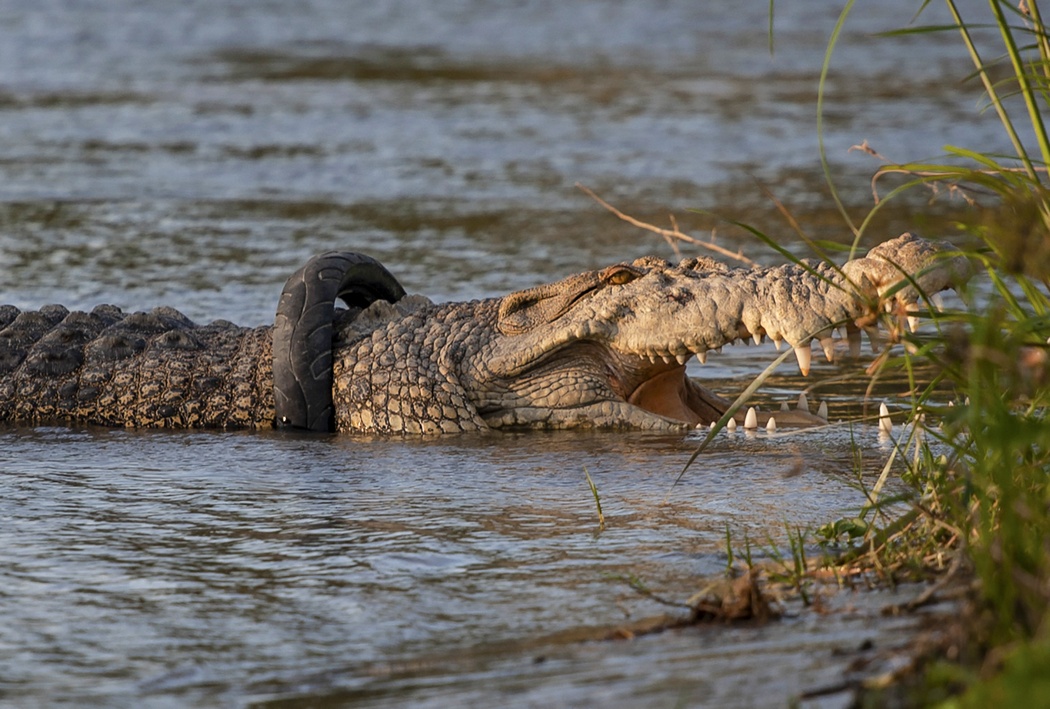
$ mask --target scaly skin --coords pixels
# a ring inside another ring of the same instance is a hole
[[[872,324],[879,310],[895,303],[903,308],[917,297],[911,285],[887,296],[908,272],[925,293],[939,292],[967,275],[969,266],[963,258],[937,258],[948,246],[905,235],[871,250],[867,257],[847,262],[839,271],[825,264],[730,270],[708,259],[691,259],[674,266],[660,259],[644,258],[497,299],[434,306],[424,299],[406,298],[396,304],[377,302],[351,323],[338,327],[334,356],[336,419],[341,430],[375,433],[437,433],[511,427],[671,429],[711,422],[721,416],[730,404],[684,375],[687,360],[741,339],[767,336],[794,346],[803,374],[809,371],[810,339],[816,335],[831,352],[831,330],[846,325],[855,350],[860,327]],[[805,413],[775,413],[778,425],[803,425],[819,422]]]
[[[148,313],[126,314],[112,306],[97,306],[91,313],[73,312],[52,304],[38,311],[21,313],[9,306],[0,307],[0,344],[0,420],[75,422],[128,427],[236,428],[271,427],[274,408],[272,369],[271,328],[240,328],[222,320],[200,327],[172,308],[158,308]]]
[[[904,235],[837,269],[824,265],[730,270],[707,259],[691,259],[676,266],[648,257],[495,299],[435,305],[417,295],[336,313],[332,358],[334,417],[338,431],[373,434],[416,434],[488,430],[507,427],[679,429],[714,420],[729,404],[685,375],[685,361],[742,338],[768,336],[795,346],[804,374],[809,369],[809,338],[830,336],[831,328],[846,324],[853,349],[857,327],[870,324],[904,271],[927,293],[940,291],[966,275],[968,266],[960,257],[942,258],[947,247]],[[137,427],[269,427],[275,425],[272,328],[240,328],[224,322],[198,327],[170,308],[127,315],[108,305],[89,313],[68,313],[58,305],[24,314],[9,306],[0,309],[0,420],[74,422]],[[892,294],[889,302],[904,305],[916,297],[910,286]],[[796,413],[794,421],[777,413],[777,424],[812,423],[815,417]]]

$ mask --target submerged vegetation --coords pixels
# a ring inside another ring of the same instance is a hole
[[[1047,705],[1047,659],[1050,655],[1050,308],[1050,191],[1047,184],[1050,138],[1043,116],[1050,105],[1050,34],[1035,0],[1023,0],[1020,6],[989,0],[987,16],[964,17],[953,0],[945,0],[953,24],[909,27],[894,34],[957,33],[987,104],[985,120],[998,120],[1014,151],[1008,155],[989,154],[961,146],[946,146],[944,159],[882,166],[873,182],[887,194],[870,210],[917,190],[958,197],[961,238],[978,275],[947,308],[924,296],[919,311],[883,315],[905,346],[885,350],[875,363],[874,376],[897,367],[912,381],[909,424],[897,432],[895,457],[912,492],[903,509],[900,498],[880,498],[881,482],[868,492],[868,503],[856,517],[829,524],[815,534],[829,552],[823,563],[843,573],[874,572],[891,582],[909,578],[938,578],[929,595],[951,585],[965,589],[970,600],[951,641],[951,651],[927,659],[924,672],[913,678],[909,703],[945,700],[954,706]],[[824,63],[827,77],[833,46],[853,4],[849,1],[842,13]],[[913,372],[929,362],[935,365],[933,382],[920,382]],[[858,244],[871,217],[857,225],[850,224]],[[916,315],[924,325],[915,334],[903,326]],[[919,6],[919,23],[929,2]],[[832,192],[835,185],[824,162]]]

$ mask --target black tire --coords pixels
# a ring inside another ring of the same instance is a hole
[[[333,320],[337,297],[350,307],[363,308],[380,299],[394,303],[406,294],[400,283],[375,259],[358,253],[331,251],[313,257],[288,279],[280,297],[273,332],[273,366],[276,426],[330,433],[334,428],[332,356]]]

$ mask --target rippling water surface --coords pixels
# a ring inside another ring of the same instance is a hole
[[[826,3],[776,3],[774,56],[768,51],[766,4],[586,0],[582,2],[310,2],[0,0],[0,301],[31,309],[52,301],[83,309],[107,301],[132,309],[172,304],[199,321],[270,322],[283,279],[312,253],[335,247],[364,250],[382,260],[409,288],[440,300],[494,295],[647,253],[673,256],[665,243],[616,219],[573,187],[579,181],[637,216],[706,235],[717,225],[720,243],[768,262],[771,254],[702,210],[748,220],[802,250],[756,183],[768,185],[821,239],[845,236],[820,179],[815,126],[816,78],[837,10]],[[880,648],[902,641],[906,621],[872,621],[868,611],[815,622],[804,615],[766,628],[703,628],[620,642],[570,642],[587,628],[609,627],[666,610],[629,586],[633,577],[666,598],[685,599],[696,590],[697,578],[725,568],[725,534],[782,544],[785,526],[812,527],[859,508],[858,474],[871,481],[887,453],[870,430],[858,433],[863,461],[857,473],[847,431],[786,440],[724,436],[671,488],[697,440],[621,434],[467,436],[434,441],[309,438],[259,433],[185,433],[6,427],[0,441],[0,704],[141,706],[280,704],[472,704],[751,705],[839,681],[846,663],[835,654],[870,641]],[[910,17],[913,4],[896,1],[858,6],[837,52],[828,87],[825,140],[848,204],[867,205],[874,158],[848,150],[865,140],[894,161],[929,157],[951,142],[994,152],[1002,139],[976,115],[975,96],[959,89],[968,67],[952,36],[875,38]],[[773,358],[772,348],[748,348],[701,369],[730,393]],[[937,208],[888,210],[875,232],[891,236],[906,228],[938,230]],[[823,364],[805,381],[786,371],[770,395],[786,396],[856,366]],[[609,523],[600,533],[584,470],[595,479]],[[854,405],[861,393],[824,386],[817,397]]]
[[[783,540],[784,525],[812,526],[857,503],[847,442],[837,434],[773,444],[759,437],[724,438],[672,489],[672,482],[696,441],[639,435],[517,435],[424,441],[358,441],[250,433],[190,433],[75,430],[42,427],[4,431],[0,483],[4,581],[2,593],[5,696],[18,701],[185,704],[237,703],[303,696],[386,701],[534,701],[546,696],[534,682],[548,683],[549,699],[608,691],[625,704],[736,694],[739,676],[761,669],[745,656],[777,657],[773,675],[785,697],[809,684],[836,680],[832,649],[855,650],[865,639],[893,644],[896,627],[862,622],[864,617],[750,633],[713,629],[630,643],[568,643],[572,631],[626,623],[667,610],[631,589],[631,578],[670,598],[683,599],[698,590],[698,577],[723,570],[726,527],[756,540]],[[583,471],[588,470],[599,489],[608,526],[601,532]],[[726,653],[717,666],[738,680],[721,680],[699,671],[712,654]],[[798,644],[817,647],[815,657],[797,656]],[[663,675],[649,676],[666,661],[678,668]],[[870,446],[871,466],[881,458],[879,446]]]

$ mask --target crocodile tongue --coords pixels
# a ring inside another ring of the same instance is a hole
[[[685,366],[679,366],[650,377],[637,386],[627,399],[629,403],[652,413],[688,423],[692,425],[718,420],[726,408],[727,402],[697,385],[685,375]]]

